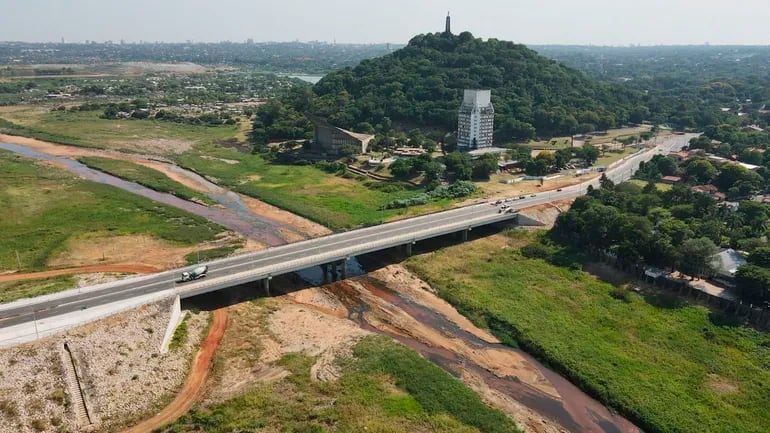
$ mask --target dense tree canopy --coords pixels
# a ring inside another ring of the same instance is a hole
[[[648,109],[639,105],[639,94],[625,90],[621,86],[599,83],[579,72],[542,57],[522,45],[494,39],[483,41],[466,32],[457,35],[427,34],[414,37],[406,47],[384,57],[363,61],[354,68],[348,68],[327,75],[313,89],[316,95],[311,107],[314,114],[328,117],[331,122],[344,128],[355,128],[363,122],[369,122],[377,130],[383,130],[390,121],[424,127],[436,127],[450,131],[456,129],[457,113],[464,89],[482,88],[491,89],[496,112],[496,140],[502,142],[533,138],[536,132],[540,136],[564,135],[597,129],[606,129],[629,121],[632,116],[639,121],[644,120]]]

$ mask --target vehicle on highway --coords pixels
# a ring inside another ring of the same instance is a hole
[[[531,194],[530,197],[536,197],[536,194]]]
[[[563,190],[560,188],[555,191],[560,192]]]
[[[514,212],[514,208],[509,208],[505,210],[505,213],[512,213]]]
[[[207,276],[208,266],[199,266],[188,272],[182,272],[180,282],[186,282],[199,279]]]
[[[524,199],[527,197],[525,196],[521,195],[523,196],[519,196],[519,199]]]
[[[504,201],[502,200],[498,200],[493,203],[496,205],[498,205],[502,203]]]

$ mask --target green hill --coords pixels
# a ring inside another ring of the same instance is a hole
[[[494,39],[484,41],[465,31],[458,35],[436,33],[416,36],[403,48],[383,57],[362,61],[358,66],[337,71],[326,76],[302,97],[295,93],[291,103],[298,112],[307,111],[326,117],[338,126],[364,132],[388,130],[393,123],[414,127],[432,127],[450,131],[456,129],[457,113],[464,88],[491,88],[496,112],[496,140],[503,142],[540,136],[563,135],[613,127],[630,121],[641,122],[647,115],[641,95],[620,86],[597,82],[578,71],[541,56],[522,45]]]

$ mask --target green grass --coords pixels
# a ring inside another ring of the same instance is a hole
[[[185,259],[188,265],[196,264],[200,261],[203,262],[219,258],[227,257],[239,248],[241,245],[230,245],[226,246],[202,250],[185,255]]]
[[[443,249],[433,254],[410,258],[407,264],[439,290],[440,294],[480,326],[487,327],[508,344],[517,344],[556,368],[584,389],[631,419],[647,432],[767,432],[770,420],[767,398],[770,394],[770,334],[739,326],[717,313],[662,295],[629,294],[627,299],[613,298],[614,287],[580,271],[554,266],[542,260],[524,258],[516,247],[531,241],[532,235],[509,233],[502,237],[494,237]],[[514,248],[501,248],[506,242]]]
[[[658,182],[654,184],[659,191],[667,191],[672,189],[672,185],[660,182]],[[640,179],[632,179],[628,181],[628,182],[639,186],[643,188],[648,184],[648,181]]]
[[[211,240],[225,229],[200,217],[109,186],[79,179],[65,171],[40,164],[4,151],[0,151],[0,207],[3,211],[0,221],[0,270],[17,269],[16,251],[20,255],[23,271],[43,270],[51,257],[65,248],[68,240],[80,236],[147,234],[182,245],[192,245]]]
[[[161,431],[167,432],[197,432],[222,433],[270,430],[285,432],[327,432],[356,433],[364,431],[384,433],[419,432],[437,431],[451,433],[516,432],[513,422],[500,412],[484,405],[475,393],[440,369],[410,350],[385,337],[367,337],[356,345],[353,358],[341,361],[342,376],[335,382],[317,382],[310,379],[310,370],[316,359],[298,354],[286,355],[278,364],[292,373],[287,378],[274,384],[260,384],[240,397],[203,409],[199,408]]]
[[[179,156],[178,160],[180,165],[212,178],[221,185],[305,217],[334,229],[341,229],[375,224],[395,217],[438,210],[449,206],[452,201],[446,200],[412,208],[380,211],[380,207],[393,200],[412,196],[422,192],[419,188],[394,192],[383,192],[366,186],[365,182],[354,178],[350,179],[323,171],[313,166],[279,165],[266,162],[261,156],[240,153],[234,150],[212,145],[198,145],[196,149]],[[202,158],[203,156],[240,161],[233,165],[217,159]]]
[[[70,289],[76,286],[74,277],[70,275],[66,275],[42,279],[25,280],[9,282],[0,282],[0,303],[5,303],[24,298],[31,298]]]
[[[91,147],[133,151],[145,151],[149,153],[165,153],[162,140],[178,140],[186,143],[188,147],[197,143],[208,142],[231,138],[239,133],[237,126],[223,126],[211,127],[152,120],[112,120],[99,118],[101,111],[72,112],[63,111],[20,110],[12,112],[5,112],[0,115],[6,121],[0,121],[0,128],[8,132],[63,144]]]
[[[169,344],[169,350],[175,350],[181,347],[186,343],[188,335],[188,327],[187,323],[188,321],[189,315],[186,315],[176,328],[172,336],[171,342]]]
[[[604,156],[599,157],[594,165],[597,166],[607,166],[627,156],[634,154],[638,150],[631,147],[627,147],[623,149],[618,151],[609,150],[605,152]]]
[[[186,200],[192,200],[204,203],[210,206],[217,203],[204,194],[196,191],[178,182],[173,180],[164,174],[156,170],[132,162],[100,157],[82,157],[77,160],[90,167],[107,173],[125,180],[132,181],[151,189],[165,193],[169,193]]]

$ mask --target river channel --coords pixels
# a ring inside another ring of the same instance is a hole
[[[212,221],[252,239],[270,246],[282,245],[286,243],[280,233],[279,229],[297,232],[293,227],[279,222],[257,216],[250,211],[237,194],[217,186],[199,175],[172,164],[168,164],[170,169],[197,181],[209,190],[206,195],[219,204],[218,206],[206,206],[179,198],[171,194],[159,192],[130,181],[125,180],[91,168],[73,159],[46,154],[25,146],[0,142],[0,148],[33,159],[54,162],[84,179],[112,186],[191,213]]]

